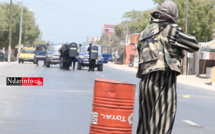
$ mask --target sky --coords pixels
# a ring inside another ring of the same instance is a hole
[[[81,43],[86,42],[87,38],[88,37],[101,36],[102,28],[102,24],[111,24],[116,25],[120,23],[126,19],[122,18],[123,14],[129,11],[136,10],[143,11],[157,7],[152,0],[13,0],[13,3],[16,4],[22,1],[24,6],[34,13],[34,15],[37,24],[42,32],[42,40],[49,41],[53,43],[64,43],[69,42],[67,43],[74,42]],[[9,3],[11,0],[0,0],[1,3],[5,2]]]

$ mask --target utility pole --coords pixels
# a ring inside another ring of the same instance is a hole
[[[20,24],[19,38],[19,43],[18,52],[22,51],[21,50],[21,45],[22,31],[22,24],[23,10],[23,2],[18,3],[20,4],[21,10]]]
[[[128,43],[128,32],[129,34],[128,27],[128,18],[126,21],[126,36],[125,45],[129,44]]]
[[[187,53],[188,52],[184,51],[183,65],[183,75],[187,75]],[[185,33],[187,33],[187,21],[188,7],[188,3],[186,3],[185,17]]]
[[[12,38],[11,40],[12,36],[12,0],[10,0],[10,16],[9,29],[9,40],[8,53],[8,63],[10,63],[11,53],[11,42]]]

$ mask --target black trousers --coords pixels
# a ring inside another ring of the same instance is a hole
[[[68,55],[64,55],[63,58],[62,62],[63,60],[63,67],[61,68],[68,70],[70,66],[70,57]]]
[[[142,76],[139,87],[139,119],[137,129],[137,134],[171,134],[175,118],[177,105],[176,84],[176,72],[172,71],[156,71],[158,72],[153,72]]]
[[[94,70],[95,66],[95,62],[96,60],[95,59],[91,59],[89,65],[89,70],[95,71]]]
[[[73,67],[73,71],[75,69],[76,57],[70,57],[70,66]],[[72,66],[72,64],[73,64],[73,65]]]

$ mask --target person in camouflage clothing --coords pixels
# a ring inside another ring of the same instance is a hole
[[[139,95],[139,119],[137,129],[137,134],[171,134],[173,126],[176,113],[177,100],[176,89],[176,80],[177,76],[181,73],[182,69],[182,65],[181,61],[183,57],[183,53],[182,50],[185,50],[189,52],[194,52],[199,50],[199,46],[198,42],[195,37],[184,33],[180,27],[176,23],[178,16],[178,12],[176,4],[169,0],[162,3],[159,10],[151,13],[151,20],[149,25],[141,32],[138,44],[139,64],[137,73],[137,77],[141,79],[139,87],[140,88]]]

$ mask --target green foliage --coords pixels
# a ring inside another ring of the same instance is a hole
[[[35,46],[39,44],[45,44],[49,43],[43,40],[40,40],[39,38],[35,40],[33,44]]]
[[[176,4],[178,8],[179,15],[177,23],[185,30],[185,15],[186,3],[188,3],[188,17],[187,30],[188,34],[194,35],[200,43],[212,39],[212,30],[215,29],[215,0],[173,0]],[[130,34],[135,33],[139,33],[146,27],[150,20],[150,13],[155,10],[154,8],[154,10],[140,11],[132,10],[134,11],[126,12],[123,16],[123,18],[127,21],[124,21],[119,24],[115,27],[115,36],[107,37],[103,35],[100,41],[101,45],[111,45],[114,47],[118,46],[120,41],[125,41],[125,39],[127,31],[127,26],[128,28],[128,33]],[[156,4],[160,5],[164,0],[154,0],[155,4]],[[110,37],[112,41],[110,43]]]
[[[184,29],[185,27],[185,15],[186,3],[188,3],[188,13],[187,30],[188,34],[194,35],[197,39],[200,42],[209,41],[207,40],[212,40],[212,31],[215,27],[215,16],[214,11],[215,13],[215,6],[214,8],[215,2],[215,0],[173,0],[176,4],[178,8],[179,15],[177,23]],[[154,2],[160,5],[164,0],[154,0]]]
[[[108,44],[112,46],[112,47],[118,49],[115,47],[120,47],[120,41],[126,42],[125,41],[127,32],[128,34],[139,33],[148,25],[148,24],[150,20],[150,14],[152,11],[153,10],[141,11],[132,10],[134,11],[126,12],[123,16],[123,18],[126,20],[120,23],[121,24],[116,25],[115,30],[115,35],[112,35],[111,37],[112,41],[110,44],[110,41],[108,42],[107,38],[109,37],[104,38],[104,34],[103,37],[102,36],[100,43],[101,41],[104,45]],[[107,43],[104,43],[105,42]]]
[[[100,41],[96,42],[96,43],[101,45],[102,46],[112,46],[110,47],[114,48],[118,46],[120,41],[118,37],[115,35],[104,35],[104,33],[101,37]]]
[[[38,27],[35,23],[35,20],[33,12],[29,11],[28,10],[26,7],[23,7],[23,14],[22,33],[22,41],[21,43],[25,45],[32,46],[37,39],[39,38],[40,32],[39,28]],[[4,4],[0,4],[0,48],[4,47],[7,48],[9,40],[9,25],[10,9],[10,5],[6,3]],[[11,45],[13,49],[16,45],[18,45],[19,37],[20,24],[21,12],[21,8],[17,5],[13,5],[12,12],[12,40]]]

